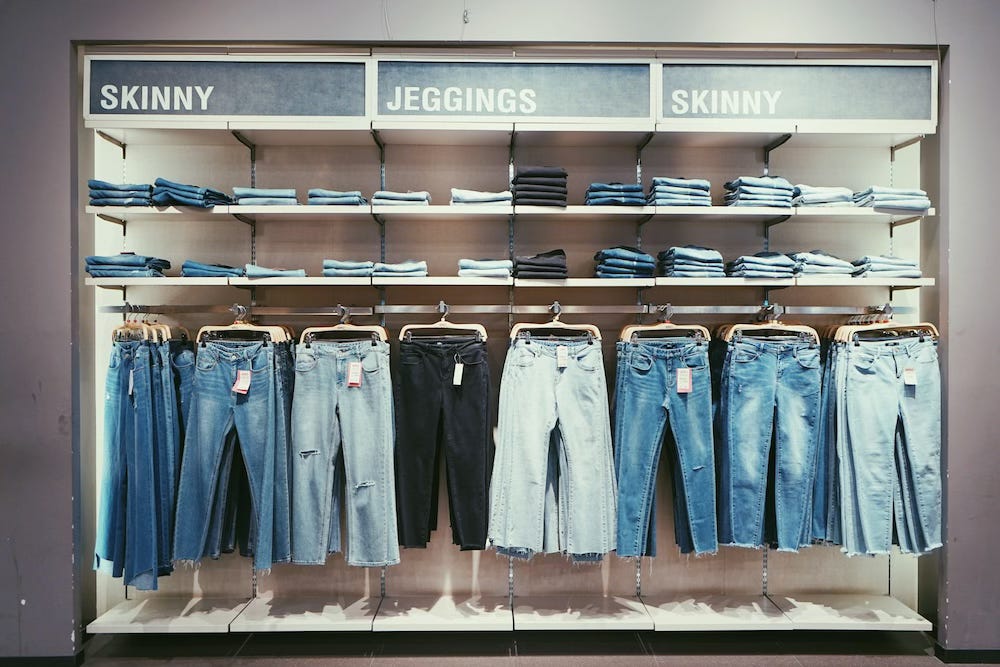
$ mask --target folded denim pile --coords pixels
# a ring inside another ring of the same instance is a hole
[[[325,277],[369,277],[373,275],[375,262],[370,261],[337,260],[331,259],[324,259],[322,274]]]
[[[726,192],[724,198],[727,205],[737,206],[791,207],[794,188],[785,178],[764,176],[760,177],[742,176],[725,184]]]
[[[498,192],[482,191],[455,188],[451,188],[451,199],[450,204],[455,205],[510,205],[513,199],[513,195],[511,191],[507,190]]]
[[[856,206],[863,207],[872,207],[882,210],[907,212],[925,212],[929,209],[931,204],[926,192],[921,189],[895,188],[880,186],[872,186],[867,189],[853,194],[853,200]]]
[[[889,255],[883,256],[873,256],[867,255],[853,261],[854,269],[853,276],[858,277],[914,278],[923,277],[917,262]]]
[[[749,255],[741,256],[726,264],[726,271],[729,276],[751,278],[792,278],[795,274],[797,264],[795,260],[785,254],[765,251]]]
[[[564,279],[568,277],[568,273],[565,250],[555,249],[532,256],[516,256],[514,263],[514,275],[519,278]]]
[[[645,206],[646,200],[641,183],[596,183],[590,184],[586,192],[584,204],[594,206]]]
[[[792,207],[854,207],[853,192],[850,188],[841,187],[812,186],[804,184],[796,184],[793,189]]]
[[[415,191],[399,192],[383,190],[379,190],[374,193],[372,199],[372,205],[429,205],[431,201],[431,196],[429,192],[425,191]]]
[[[266,188],[244,187],[233,187],[235,203],[241,206],[293,205],[297,205],[296,192],[294,188]]]
[[[245,273],[246,277],[251,278],[286,277],[286,278],[305,277],[306,273],[304,269],[291,269],[263,267],[255,264],[247,263],[245,266]]]
[[[514,205],[554,206],[565,207],[567,203],[567,172],[563,167],[539,166],[525,166],[517,168],[513,183]]]
[[[85,269],[92,277],[99,278],[161,277],[165,277],[162,271],[170,268],[171,264],[168,260],[131,253],[122,253],[114,256],[86,256],[85,261]]]
[[[245,271],[244,267],[234,267],[222,264],[207,264],[188,259],[182,265],[180,273],[181,277],[240,277],[244,275]]]
[[[655,276],[656,261],[652,256],[634,247],[624,246],[618,246],[600,250],[593,256],[598,263],[595,270],[595,276],[599,278],[638,278],[651,277]]]
[[[817,249],[809,251],[793,253],[789,256],[797,262],[796,275],[851,275],[856,268],[852,263]]]
[[[666,177],[653,177],[647,199],[647,205],[664,206],[711,206],[710,181],[703,179],[693,179]]]
[[[308,190],[308,197],[307,204],[312,205],[365,205],[368,203],[360,191],[342,191],[330,190],[319,188],[312,188]]]
[[[511,277],[513,269],[513,262],[510,260],[492,259],[463,259],[458,260],[458,276],[463,277],[482,277],[505,278]]]
[[[89,204],[93,206],[152,206],[151,196],[153,191],[153,186],[149,184],[116,184],[91,178],[88,182],[90,200]]]
[[[659,275],[667,277],[690,278],[717,278],[725,277],[725,268],[722,255],[715,249],[693,245],[671,247],[658,253],[657,257],[658,261],[657,267]]]
[[[228,205],[234,201],[224,192],[211,188],[179,183],[158,177],[154,182],[154,187],[152,197],[153,204],[159,206],[181,205],[208,208],[218,205]]]
[[[427,262],[422,260],[406,260],[399,263],[390,263],[376,262],[373,267],[373,277],[396,278],[423,277],[428,276]]]

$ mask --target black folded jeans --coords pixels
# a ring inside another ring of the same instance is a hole
[[[486,546],[488,506],[488,485],[491,477],[494,447],[490,435],[489,399],[490,375],[485,343],[471,337],[426,337],[400,343],[400,369],[397,374],[395,463],[399,543],[405,547],[426,548],[430,532],[437,529],[438,474],[440,455],[444,454],[453,542],[465,550],[482,550]],[[455,368],[459,362],[462,366],[461,377],[457,378]]]

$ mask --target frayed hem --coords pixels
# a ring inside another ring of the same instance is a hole
[[[764,549],[766,546],[759,544],[754,544],[732,543],[720,543],[720,546],[733,547],[740,548],[751,549],[759,551]]]
[[[362,567],[377,568],[386,567],[399,564],[401,560],[396,559],[394,560],[376,562],[369,562],[347,561],[347,565],[354,567]]]
[[[175,569],[193,569],[195,570],[200,569],[201,563],[201,559],[181,559],[172,561]]]

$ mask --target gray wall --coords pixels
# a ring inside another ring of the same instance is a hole
[[[4,137],[0,191],[4,243],[0,244],[0,335],[9,342],[0,356],[0,560],[0,656],[70,655],[80,642],[76,567],[90,567],[90,554],[74,553],[75,456],[80,420],[74,338],[79,281],[75,230],[79,194],[74,141],[79,115],[73,101],[75,74],[74,41],[170,41],[539,42],[705,44],[950,44],[942,89],[940,228],[941,303],[947,395],[946,427],[949,485],[946,519],[948,545],[940,575],[940,639],[948,649],[1000,649],[1000,582],[991,563],[1000,548],[1000,532],[991,529],[1000,505],[995,490],[1000,471],[1000,429],[990,413],[1000,402],[1000,358],[989,344],[988,333],[998,325],[1000,310],[979,283],[995,253],[995,224],[983,206],[994,189],[995,158],[1000,149],[994,114],[1000,98],[999,58],[1000,3],[990,0],[772,1],[764,13],[758,5],[709,0],[696,6],[679,0],[603,2],[450,0],[359,2],[323,0],[264,1],[180,0],[168,3],[115,0],[69,1],[0,0],[0,136]],[[462,9],[469,9],[470,23],[462,24]]]

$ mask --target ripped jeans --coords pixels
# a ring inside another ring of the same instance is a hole
[[[394,429],[388,343],[378,341],[323,341],[297,345],[295,359],[295,388],[292,407],[291,502],[291,534],[292,562],[303,564],[324,564],[327,554],[340,551],[339,503],[335,500],[339,483],[337,466],[338,456],[343,451],[344,489],[348,537],[347,560],[349,565],[374,567],[399,563],[393,457]]]

